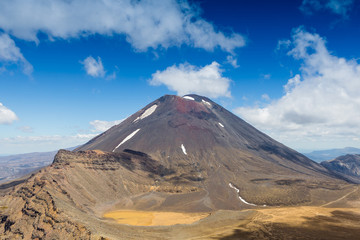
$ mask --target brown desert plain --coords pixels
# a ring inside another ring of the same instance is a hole
[[[122,122],[73,151],[59,150],[51,165],[30,176],[0,185],[0,227],[1,239],[360,239],[360,189],[358,185],[310,160],[304,156],[267,136],[206,97],[191,95],[183,97],[167,95],[154,101]]]

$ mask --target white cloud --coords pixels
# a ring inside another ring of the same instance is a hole
[[[347,17],[350,10],[354,2],[354,0],[303,0],[300,10],[307,14],[312,14],[314,10],[315,11],[319,11],[325,9],[330,11],[336,14],[340,15],[344,17]]]
[[[271,99],[268,94],[263,94],[261,97],[262,99],[266,101],[270,101]]]
[[[261,77],[266,80],[270,79],[271,78],[271,74],[261,74]]]
[[[288,39],[286,40],[279,40],[277,46],[276,51],[278,51],[282,49],[282,48],[286,48],[290,47],[291,43],[292,42]]]
[[[0,124],[9,124],[16,120],[18,120],[18,118],[14,112],[6,107],[1,103],[0,104]]]
[[[328,50],[324,39],[317,34],[308,33],[302,28],[297,28],[292,37],[291,49],[287,54],[303,62],[299,75],[290,79],[284,87],[285,92],[284,96],[264,107],[240,107],[234,111],[251,123],[278,139],[301,148],[309,148],[317,146],[332,147],[352,146],[360,143],[353,140],[360,138],[360,96],[358,92],[360,88],[360,64],[353,60],[348,60],[332,55]]]
[[[22,127],[18,127],[18,129],[25,133],[33,133],[33,128],[29,126],[20,126]]]
[[[2,62],[5,64],[17,64],[21,65],[25,74],[29,75],[32,73],[33,69],[32,65],[25,59],[20,50],[16,45],[14,41],[10,38],[8,34],[3,33],[1,34],[0,32],[0,62]],[[0,69],[5,70],[4,66]]]
[[[152,75],[152,79],[149,81],[150,85],[155,86],[166,85],[170,91],[176,91],[178,95],[183,95],[193,93],[215,98],[224,96],[225,97],[231,97],[231,93],[229,89],[230,85],[230,79],[223,77],[221,72],[220,65],[215,61],[208,65],[201,68],[188,64],[181,64],[178,66],[174,65],[168,68],[163,71],[158,71]]]
[[[113,126],[121,123],[124,119],[120,120],[110,121],[106,121],[96,120],[90,122],[89,124],[93,127],[92,132],[103,132],[107,130]]]
[[[213,25],[200,17],[200,11],[195,6],[191,5],[185,0],[180,1],[172,0],[145,0],[141,1],[125,0],[96,0],[92,1],[76,0],[53,0],[49,1],[29,0],[2,0],[0,4],[0,27],[6,32],[18,38],[38,42],[37,33],[42,32],[48,35],[50,39],[66,39],[97,34],[112,36],[119,34],[124,34],[128,42],[137,50],[144,51],[150,48],[177,46],[184,44],[208,50],[218,47],[227,52],[231,52],[236,48],[244,46],[245,42],[244,38],[236,33],[225,34],[215,29]]]
[[[227,57],[227,63],[231,64],[234,68],[236,68],[240,67],[237,62],[237,58],[235,58],[231,55],[230,55],[228,56]]]
[[[115,71],[111,74],[106,76],[106,80],[110,80],[108,81],[116,79],[116,72]]]
[[[105,75],[105,71],[100,57],[99,56],[97,61],[91,56],[90,56],[85,59],[85,60],[81,62],[84,66],[85,70],[87,74],[93,77],[104,77]]]
[[[290,92],[300,84],[301,82],[300,78],[301,78],[299,74],[296,74],[298,75],[294,75],[296,76],[288,80],[287,84],[285,86],[284,84],[284,89],[286,93],[289,93]]]

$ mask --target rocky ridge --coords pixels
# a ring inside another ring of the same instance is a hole
[[[337,174],[341,176],[349,181],[356,183],[360,183],[360,154],[346,154],[348,155],[341,156],[336,158],[332,160],[326,161],[321,162],[321,165],[328,169],[328,170]]]

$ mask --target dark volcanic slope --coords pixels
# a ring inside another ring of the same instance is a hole
[[[207,151],[215,146],[219,146],[227,148],[248,149],[256,148],[257,149],[274,150],[279,147],[284,147],[228,111],[207,98],[194,95],[188,95],[189,99],[176,96],[167,95],[151,103],[141,110],[131,116],[123,122],[100,135],[76,150],[85,150],[98,149],[111,152],[111,151],[120,152],[127,148],[135,149],[143,152],[152,153],[159,150],[169,154],[176,152],[181,152],[181,145],[183,144],[189,154],[196,151],[205,150]],[[132,138],[121,145],[117,147],[124,139],[139,129]]]
[[[92,150],[97,149],[109,152],[121,152],[125,149],[131,149],[147,153],[164,162],[171,163],[175,161],[192,159],[198,162],[208,155],[216,155],[220,162],[226,158],[221,150],[225,151],[227,155],[238,155],[238,152],[244,152],[293,171],[314,174],[328,174],[324,168],[295,151],[279,143],[256,129],[238,117],[207,98],[195,95],[189,95],[182,97],[167,95],[151,103],[141,110],[131,116],[123,122],[98,136],[76,150]]]
[[[113,127],[76,150],[94,150],[98,149],[107,152],[120,152],[129,149],[148,154],[151,158],[160,162],[163,166],[181,174],[176,176],[180,183],[184,178],[198,181],[191,184],[205,190],[204,206],[211,209],[232,208],[236,205],[241,206],[252,206],[247,203],[266,204],[291,204],[313,201],[311,190],[321,188],[336,189],[341,181],[335,178],[328,170],[299,153],[281,144],[261,132],[208,98],[195,95],[188,95],[184,97],[166,95],[148,105],[118,125]],[[238,201],[234,198],[225,197],[230,195],[236,196],[237,190],[242,198]],[[238,202],[234,206],[234,201]]]
[[[321,165],[323,166],[329,170],[338,174],[351,181],[356,183],[360,183],[360,154],[350,154],[342,156],[341,156],[332,160],[322,162]]]

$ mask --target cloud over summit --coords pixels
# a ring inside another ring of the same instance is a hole
[[[227,78],[222,76],[222,71],[219,64],[215,61],[210,64],[203,67],[198,67],[191,65],[187,63],[178,65],[180,66],[173,65],[162,71],[158,71],[152,75],[152,79],[149,81],[150,85],[156,86],[165,85],[168,89],[172,91],[176,91],[178,95],[183,95],[193,93],[215,98],[222,97],[231,97],[231,93],[229,89],[231,80]]]

